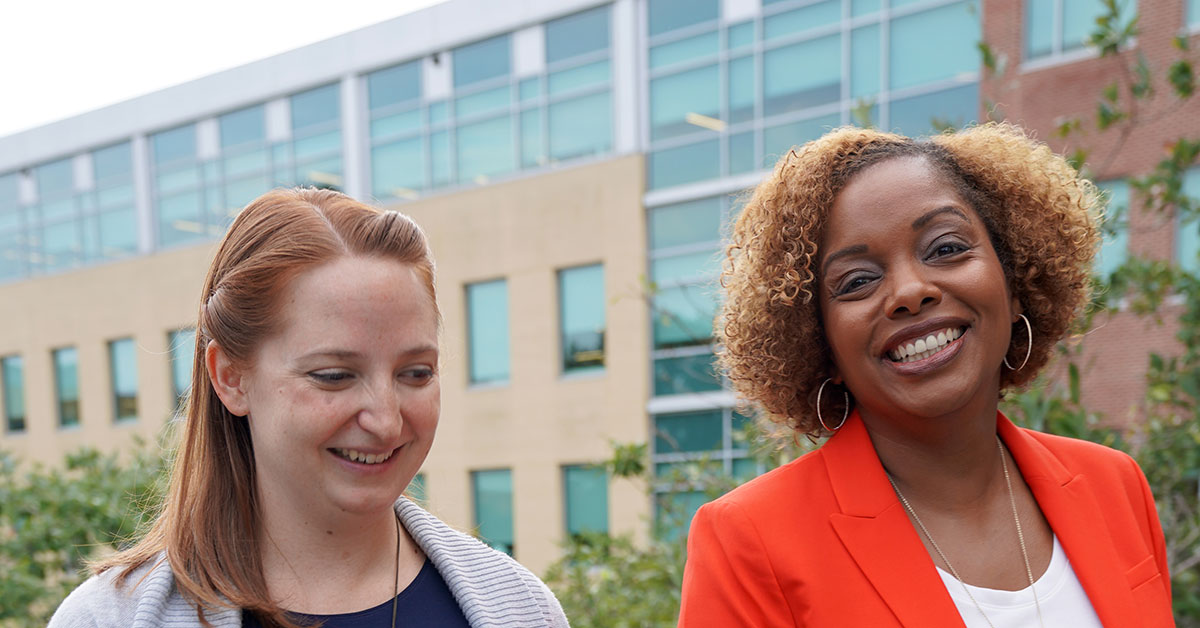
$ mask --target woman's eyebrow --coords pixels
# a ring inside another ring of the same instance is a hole
[[[826,257],[821,263],[823,267],[842,257],[864,254],[869,250],[866,244],[856,244],[839,250]]]
[[[958,208],[950,206],[944,206],[930,211],[914,220],[911,227],[914,231],[918,230],[924,226],[934,218],[945,213],[952,213],[957,215],[965,221],[970,222],[969,217]]]

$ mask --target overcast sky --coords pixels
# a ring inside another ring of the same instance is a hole
[[[263,58],[436,4],[441,0],[206,0],[200,3],[171,0],[14,0],[3,3],[0,45],[0,138],[5,136]]]

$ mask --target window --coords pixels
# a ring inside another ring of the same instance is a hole
[[[370,134],[372,146],[372,193],[379,198],[415,198],[422,189],[431,186],[427,181],[425,115],[421,105],[421,66],[419,60],[377,71],[367,76],[368,100],[370,111]]]
[[[84,261],[83,224],[79,199],[75,193],[73,159],[68,158],[38,166],[33,171],[38,193],[38,203],[31,214],[33,251],[41,263],[34,267],[47,272],[56,272],[79,266]],[[37,244],[40,240],[41,250],[37,251]]]
[[[272,187],[272,167],[270,151],[266,140],[265,109],[261,104],[222,115],[218,119],[221,149],[221,188],[223,216],[221,225],[226,226],[245,205]]]
[[[169,332],[168,337],[168,347],[169,351],[172,388],[172,393],[177,400],[182,400],[190,389],[195,350],[195,329],[187,328]]]
[[[609,529],[608,520],[608,490],[607,473],[604,465],[569,465],[563,467],[566,534],[573,536],[586,532],[607,533]]]
[[[785,0],[763,2],[761,16],[728,24],[719,17],[718,4],[677,0],[650,0],[647,5],[650,34],[647,53],[648,131],[647,186],[654,191],[768,168],[791,148],[844,124],[866,124],[919,136],[947,125],[965,125],[978,117],[978,55],[976,47],[981,31],[978,4],[967,0],[892,1],[887,12],[881,0]],[[845,10],[853,19],[841,19]]]
[[[1200,28],[1200,0],[1187,0],[1186,11],[1186,24],[1193,29]]]
[[[1176,248],[1177,261],[1181,267],[1191,272],[1200,272],[1200,222],[1193,220],[1187,222],[1177,219]],[[1192,167],[1185,173],[1181,193],[1191,198],[1194,203],[1200,202],[1200,167]]]
[[[195,126],[191,124],[151,135],[150,142],[152,155],[154,200],[158,219],[158,244],[163,248],[197,241],[219,235],[221,231],[219,215],[209,210],[213,200],[204,187],[204,171],[197,156]]]
[[[561,270],[558,275],[560,306],[560,338],[564,372],[584,370],[604,366],[605,324],[605,296],[603,266],[597,265]]]
[[[2,380],[5,423],[6,432],[10,434],[20,433],[26,431],[26,415],[24,393],[24,381],[23,360],[21,356],[8,356],[0,359],[0,380]]]
[[[1096,184],[1106,195],[1107,202],[1101,247],[1098,253],[1094,271],[1096,275],[1103,278],[1108,277],[1128,259],[1128,248],[1129,188],[1126,180],[1113,180]]]
[[[298,185],[307,185],[340,190],[343,185],[342,142],[340,111],[340,85],[336,83],[293,95],[290,99],[292,130],[292,140],[290,144],[292,164],[291,181]]]
[[[89,260],[119,259],[135,254],[138,248],[138,227],[134,203],[132,149],[129,141],[92,152],[93,175],[95,186],[89,206],[85,206],[85,257]]]
[[[80,423],[78,366],[77,351],[73,346],[54,350],[51,355],[55,374],[55,386],[58,417],[58,424],[60,428],[76,426]]]
[[[14,173],[0,175],[0,282],[28,276],[29,270],[30,252],[27,248],[27,228],[24,208],[19,204],[18,185],[18,175]]]
[[[138,393],[136,351],[136,346],[132,338],[125,338],[109,342],[109,358],[114,407],[114,421],[132,421],[138,419],[137,391]]]
[[[1095,19],[1105,13],[1104,0],[1025,0],[1025,59],[1030,60],[1057,55],[1084,48],[1095,25]],[[1118,1],[1127,16],[1128,0]]]
[[[510,55],[510,38],[508,33],[497,37],[456,48],[453,52],[453,84],[456,89],[471,84],[508,75],[510,71],[511,60]]]
[[[490,546],[511,556],[515,553],[513,526],[513,499],[512,474],[510,469],[472,471],[475,524],[479,537]]]
[[[507,285],[505,279],[467,285],[466,291],[468,330],[467,338],[469,347],[469,380],[472,384],[505,382],[509,379],[509,315]]]

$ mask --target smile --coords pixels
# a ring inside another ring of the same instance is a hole
[[[963,329],[955,327],[941,330],[935,334],[931,334],[926,337],[905,343],[888,352],[888,356],[893,362],[902,363],[914,362],[926,359],[942,351],[952,342],[962,335]]]
[[[357,450],[341,448],[331,448],[330,451],[343,458],[355,462],[369,464],[379,464],[384,462],[394,455],[398,448],[382,454],[366,454]]]

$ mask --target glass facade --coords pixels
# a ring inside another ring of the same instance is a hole
[[[1107,201],[1101,247],[1095,263],[1095,274],[1101,277],[1107,277],[1128,260],[1128,223],[1130,208],[1129,204],[1130,198],[1128,182],[1122,179],[1096,183],[1105,194]]]
[[[33,177],[37,188],[38,202],[29,208],[30,228],[27,235],[31,250],[31,258],[37,270],[50,273],[77,267],[82,264],[84,257],[81,200],[75,192],[73,159],[67,158],[36,167],[33,171]]]
[[[29,271],[31,253],[29,249],[28,232],[26,225],[26,213],[20,202],[18,177],[17,173],[0,174],[0,281],[12,280],[28,275]]]
[[[277,183],[288,183],[291,179],[275,180],[271,152],[266,137],[265,109],[261,104],[222,115],[218,119],[220,148],[221,156],[219,162],[220,174],[219,191],[222,197],[221,208],[225,211],[222,217],[222,232],[245,205]]]
[[[77,426],[80,422],[79,397],[78,360],[77,350],[73,347],[55,349],[52,353],[52,361],[54,370],[56,401],[59,427],[63,428]]]
[[[170,358],[170,365],[172,389],[173,396],[180,401],[190,390],[195,349],[195,328],[188,328],[169,332],[168,337],[168,347]]]
[[[331,84],[294,95],[289,98],[291,126],[291,141],[273,150],[281,157],[282,168],[277,165],[276,180],[296,185],[310,186],[340,190],[344,187],[343,172],[340,84]]]
[[[1176,239],[1176,260],[1181,267],[1193,273],[1200,272],[1200,221],[1182,221],[1177,218]],[[1200,165],[1189,169],[1185,174],[1181,192],[1195,201],[1200,201]]]
[[[603,266],[599,264],[563,270],[558,272],[560,335],[560,344],[562,352],[562,368],[565,373],[602,368],[604,364],[605,330],[605,315],[606,307]]]
[[[767,168],[790,149],[839,125],[864,122],[911,135],[923,135],[948,125],[959,126],[976,119],[979,105],[976,43],[981,37],[979,12],[970,1],[926,1],[897,6],[885,12],[876,4],[844,0],[767,2],[757,18],[735,22],[720,19],[719,3],[655,0],[649,3],[650,41],[648,59],[648,188],[659,189]],[[855,20],[841,20],[847,10],[854,10]]]
[[[1186,7],[1186,24],[1192,28],[1200,28],[1200,0],[1187,0]]]
[[[24,369],[22,357],[14,355],[0,358],[0,383],[3,387],[2,393],[3,397],[5,424],[5,430],[7,434],[23,433],[26,429],[26,412],[24,392]]]
[[[609,532],[608,513],[608,478],[604,465],[569,465],[563,467],[565,518],[566,531],[568,535],[576,535],[586,532],[605,533]]]
[[[114,413],[114,422],[131,421],[138,419],[138,383],[136,345],[131,337],[111,341],[108,346]]]
[[[475,524],[478,536],[486,543],[496,549],[512,556],[515,552],[513,527],[513,498],[512,473],[510,469],[499,469],[495,470],[475,471],[471,473]]]
[[[132,147],[128,141],[95,151],[92,156],[94,188],[84,204],[85,259],[89,261],[118,259],[136,254],[138,250],[138,229],[134,195]]]
[[[1095,25],[1095,19],[1105,13],[1104,0],[1026,0],[1024,41],[1025,59],[1030,60],[1058,55],[1085,47]],[[1129,5],[1128,0],[1122,0],[1118,2],[1123,8],[1123,14],[1128,15]]]
[[[220,235],[223,214],[218,197],[205,188],[206,174],[216,180],[216,164],[202,165],[197,153],[196,127],[194,123],[150,135],[151,164],[153,173],[152,192],[157,221],[157,245],[166,248],[208,239]]]
[[[469,380],[471,384],[500,383],[508,381],[510,364],[509,353],[509,314],[507,285],[505,279],[472,284],[466,286],[466,299],[468,328],[467,332],[469,368]]]

